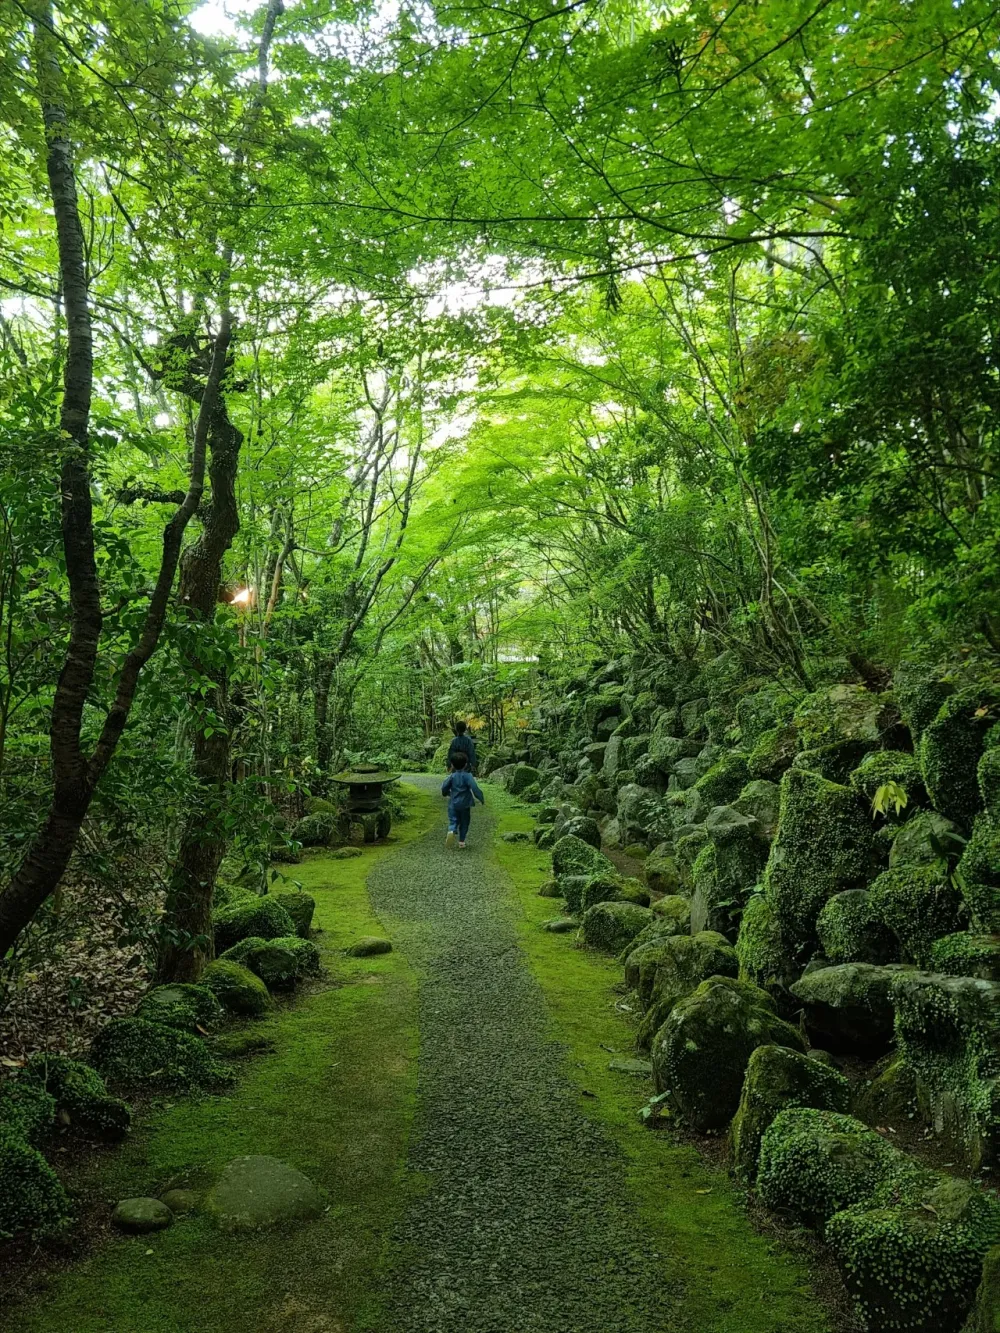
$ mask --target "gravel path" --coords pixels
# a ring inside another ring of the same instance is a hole
[[[547,1034],[544,999],[516,943],[511,885],[489,854],[494,824],[488,808],[474,811],[469,847],[464,852],[444,848],[444,801],[440,828],[376,865],[369,882],[376,911],[394,918],[393,936],[421,974],[419,1091],[420,1109],[407,1167],[427,1182],[392,1237],[397,1261],[389,1276],[384,1329],[408,1333],[665,1333],[673,1326],[678,1292],[668,1290],[662,1264],[634,1217],[625,1186],[625,1162],[615,1143],[580,1112],[580,1094],[563,1073],[563,1052]],[[415,779],[426,790],[441,779]]]

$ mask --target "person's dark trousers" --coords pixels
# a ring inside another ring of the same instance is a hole
[[[472,811],[470,807],[456,810],[456,823],[458,836],[460,842],[465,842],[469,831]]]

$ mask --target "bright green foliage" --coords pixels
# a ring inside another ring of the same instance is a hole
[[[41,1236],[57,1233],[67,1225],[70,1217],[70,1203],[62,1184],[42,1155],[15,1132],[0,1127],[0,1239],[26,1231]]]
[[[921,804],[925,796],[919,763],[913,755],[899,751],[875,751],[866,756],[858,767],[850,775],[849,781],[852,788],[873,804],[880,789],[891,783],[902,789],[906,810]]]
[[[667,1092],[669,1105],[685,1124],[699,1132],[724,1128],[737,1111],[746,1070],[751,1054],[758,1046],[775,1044],[801,1051],[805,1046],[797,1030],[775,1016],[767,995],[752,984],[729,977],[712,976],[676,1004],[654,1038],[651,1049],[655,1085],[658,1092]]]
[[[936,940],[931,948],[929,967],[932,971],[959,976],[977,977],[984,980],[1000,981],[1000,940],[994,935],[978,935],[960,932]]]
[[[96,1069],[111,1082],[126,1087],[168,1087],[205,1086],[226,1081],[228,1071],[214,1062],[205,1044],[200,1038],[171,1027],[137,1018],[113,1019],[99,1032],[91,1047],[91,1059]]]
[[[859,800],[850,789],[830,782],[810,772],[793,769],[782,780],[779,826],[765,873],[764,890],[785,947],[792,956],[801,956],[814,945],[817,918],[827,900],[840,891],[863,886],[869,872],[872,852],[871,825]]]
[[[295,933],[295,924],[292,918],[274,897],[267,895],[248,902],[239,902],[216,910],[213,915],[216,950],[220,954],[242,939],[252,936],[268,939]]]
[[[222,1018],[222,1009],[216,997],[207,987],[182,983],[171,983],[153,988],[142,1000],[136,1012],[137,1016],[148,1021],[163,1023],[190,1032],[214,1027]]]
[[[649,923],[652,917],[649,909],[630,902],[619,901],[615,902],[600,902],[584,913],[581,923],[580,936],[586,944],[611,954],[619,954]]]
[[[110,1140],[120,1139],[128,1133],[131,1123],[130,1108],[120,1099],[109,1096],[104,1081],[95,1069],[84,1063],[56,1055],[39,1053],[31,1057],[22,1077],[29,1080],[54,1098],[58,1111],[64,1114],[69,1124],[87,1134]]]
[[[934,867],[899,867],[885,872],[876,879],[869,890],[868,904],[873,918],[883,923],[897,937],[905,959],[924,965],[929,963],[932,946],[936,939],[954,932],[959,928],[961,899],[951,880]]]
[[[764,1134],[777,1115],[785,1109],[807,1107],[836,1112],[847,1112],[850,1086],[842,1075],[818,1061],[786,1047],[767,1045],[758,1047],[752,1054],[748,1063],[739,1107],[730,1130],[734,1169],[739,1177],[750,1184],[756,1180],[761,1142]]]
[[[302,939],[309,940],[312,921],[315,910],[315,900],[311,895],[301,892],[279,892],[273,894],[274,900],[287,911],[294,923],[296,932]]]
[[[925,784],[934,808],[967,828],[980,808],[980,794],[976,777],[977,767],[984,748],[986,733],[997,720],[1000,709],[1000,692],[992,686],[965,688],[946,699],[935,718],[922,733],[919,755]]]
[[[223,959],[217,959],[203,971],[201,983],[212,990],[226,1011],[243,1016],[258,1016],[266,1012],[271,1003],[267,988],[259,978],[247,968],[237,963]]]
[[[861,962],[877,964],[899,961],[899,943],[876,908],[868,891],[860,889],[842,891],[830,898],[820,913],[817,923],[817,931],[824,956],[832,963]]]

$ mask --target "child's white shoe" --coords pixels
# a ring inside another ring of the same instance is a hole
[[[460,849],[464,849],[466,846],[466,842],[461,842],[460,841],[458,845]]]
[[[446,836],[446,847],[453,847],[457,836],[453,830],[449,830]]]

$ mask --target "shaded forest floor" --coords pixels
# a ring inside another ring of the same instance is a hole
[[[33,1333],[344,1333],[383,1328],[403,1283],[420,1270],[421,1219],[441,1171],[427,1168],[428,1107],[439,1117],[448,1077],[429,1082],[448,1032],[433,1021],[435,924],[414,921],[410,866],[433,866],[425,890],[456,891],[455,872],[442,856],[443,803],[431,794],[433,779],[419,780],[409,820],[396,828],[393,843],[345,862],[318,855],[289,871],[315,897],[326,976],[253,1030],[267,1049],[243,1061],[236,1089],[228,1094],[151,1103],[124,1149],[91,1155],[75,1165],[72,1183],[90,1206],[70,1253],[37,1255],[26,1296],[15,1304],[0,1290],[0,1327]],[[607,1068],[613,1057],[631,1055],[632,1027],[613,988],[622,974],[614,964],[540,928],[554,904],[536,895],[549,861],[530,844],[492,841],[489,816],[475,834],[460,875],[482,876],[498,909],[498,937],[529,1011],[537,994],[540,1026],[534,1040],[548,1042],[559,1111],[609,1147],[595,1171],[618,1173],[613,1187],[671,1308],[669,1333],[825,1333],[846,1327],[835,1280],[787,1235],[757,1229],[722,1169],[695,1146],[641,1127],[636,1114],[648,1095],[647,1082]],[[304,1171],[324,1189],[330,1204],[319,1222],[247,1236],[223,1235],[197,1214],[180,1218],[165,1233],[124,1239],[109,1230],[110,1205],[124,1196],[207,1185],[235,1155],[269,1153]],[[487,792],[500,831],[529,830],[531,816],[500,792]],[[351,960],[342,952],[356,937],[386,933],[402,945],[383,957]],[[586,1308],[586,1288],[604,1275],[592,1267],[577,1273],[558,1272],[558,1284],[578,1281]],[[571,1237],[552,1247],[552,1259],[564,1267]],[[609,1333],[568,1313],[565,1327]],[[398,869],[407,893],[395,897],[385,889]],[[515,1183],[531,1157],[505,1162]],[[423,1328],[436,1329],[441,1307],[432,1302]],[[463,1107],[462,1080],[455,1080],[455,1112]],[[367,881],[372,871],[379,917],[373,909]],[[471,1225],[456,1207],[456,1233]],[[502,1211],[508,1201],[496,1196],[489,1207]],[[472,1316],[468,1328],[494,1327]]]

